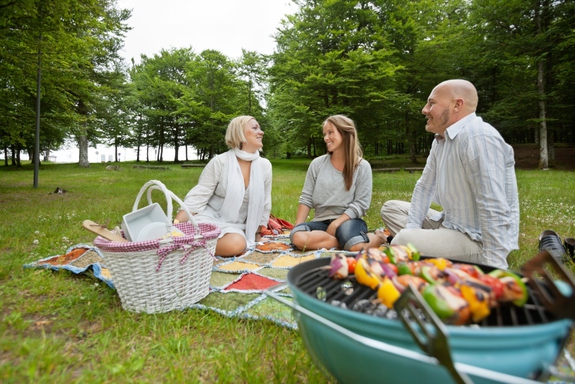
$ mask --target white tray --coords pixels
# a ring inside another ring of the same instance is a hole
[[[150,205],[127,214],[123,216],[122,229],[124,232],[126,238],[130,241],[142,241],[155,239],[167,235],[169,231],[170,224],[167,216],[158,203],[154,203]]]

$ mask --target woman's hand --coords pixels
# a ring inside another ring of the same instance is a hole
[[[337,230],[342,223],[350,219],[350,217],[346,214],[342,214],[341,216],[332,222],[330,224],[326,230],[327,233],[335,237],[336,233]]]
[[[184,210],[180,210],[176,215],[173,222],[174,222],[174,224],[183,222],[187,222],[189,219],[187,214]]]
[[[330,224],[326,230],[326,232],[330,235],[335,237],[336,231],[340,224],[335,221],[331,222]]]
[[[261,240],[262,234],[262,230],[267,227],[264,226],[262,225],[260,226],[259,226],[256,232],[255,237],[255,242],[260,242]]]

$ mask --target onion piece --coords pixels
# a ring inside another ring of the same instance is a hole
[[[331,257],[330,268],[328,275],[329,277],[341,280],[347,278],[348,274],[348,265],[347,261],[346,256],[340,253],[337,253]]]

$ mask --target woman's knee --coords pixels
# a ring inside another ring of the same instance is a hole
[[[302,233],[304,231],[300,231],[294,232],[292,231],[292,233],[290,233],[290,242],[298,248],[299,248],[300,243],[301,245]]]
[[[217,240],[216,247],[216,252],[218,256],[226,257],[230,257],[239,255],[245,251],[247,246],[246,239],[242,235],[235,233],[228,233]]]
[[[358,244],[363,244],[364,246],[370,242],[370,240],[367,234],[367,225],[364,220],[358,219],[352,219],[344,222],[336,231],[336,237],[338,241],[340,248],[347,250],[356,250],[351,248],[354,247]]]
[[[309,235],[310,230],[309,226],[304,223],[302,223],[294,227],[290,233],[290,242],[294,245],[299,248],[299,245],[303,244]]]

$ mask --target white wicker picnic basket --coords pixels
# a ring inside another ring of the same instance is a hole
[[[216,242],[221,230],[215,225],[195,222],[191,214],[183,202],[159,181],[151,180],[142,187],[136,199],[133,210],[137,210],[142,195],[147,191],[148,204],[152,204],[152,190],[158,190],[164,193],[167,201],[166,213],[169,221],[166,226],[171,226],[173,211],[172,200],[177,202],[190,218],[189,222],[174,224],[176,228],[183,232],[184,236],[169,236],[160,239],[131,242],[110,241],[99,236],[94,241],[94,245],[102,251],[104,262],[110,273],[124,309],[133,312],[158,313],[187,308],[208,295]]]

